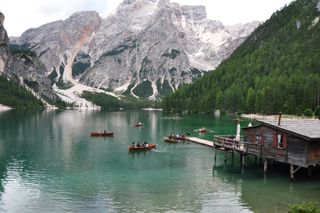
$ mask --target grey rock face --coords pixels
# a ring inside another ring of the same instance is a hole
[[[1,73],[10,79],[12,78],[16,79],[19,78],[22,85],[25,85],[33,91],[33,92],[38,94],[41,98],[45,97],[52,100],[56,100],[59,98],[53,92],[50,80],[44,75],[46,68],[40,60],[31,52],[23,51],[11,53],[9,49],[9,39],[6,31],[3,25],[4,19],[4,15],[0,12],[0,69]]]
[[[5,17],[4,14],[3,15],[0,11],[0,74],[4,72],[4,69],[6,65],[8,59],[10,55],[9,46],[9,39],[6,31],[3,25]]]
[[[51,85],[50,79],[47,78],[44,74],[47,69],[43,63],[35,56],[25,53],[16,53],[11,56],[6,66],[5,70],[5,74],[10,77],[19,77],[21,81],[20,83],[27,86],[30,89],[40,98],[44,98],[48,100],[49,99],[54,101],[60,99],[53,91]]]
[[[74,14],[64,21],[58,21],[46,24],[36,29],[30,29],[23,33],[17,43],[27,45],[34,51],[37,52],[41,60],[45,65],[48,71],[47,76],[54,71],[57,78],[66,81],[72,81],[72,68],[73,62],[77,55],[82,49],[87,48],[86,45],[91,38],[93,34],[99,27],[102,20],[97,12],[79,12]]]
[[[74,78],[79,78],[80,82],[93,87],[109,90],[113,90],[134,96],[155,99],[175,90],[181,85],[190,83],[201,76],[206,71],[215,69],[221,61],[227,58],[243,41],[258,24],[252,23],[241,25],[226,27],[220,22],[207,19],[205,7],[201,6],[181,6],[168,0],[124,0],[113,14],[102,20],[96,12],[80,12],[73,15],[65,21],[59,21],[47,24],[35,29],[31,29],[25,32],[19,39],[15,39],[19,45],[27,45],[38,54],[41,60],[46,66],[46,76],[54,76],[56,81],[74,82]]]
[[[177,4],[172,4],[166,0],[126,0],[119,6],[114,14],[104,19],[98,31],[90,44],[93,66],[87,70],[80,80],[86,84],[94,87],[124,91],[135,96],[142,89],[140,85],[144,83],[143,90],[151,90],[149,98],[154,98],[160,95],[165,95],[164,91],[170,92],[178,88],[181,84],[190,83],[204,72],[216,68],[220,62],[229,56],[237,46],[239,46],[257,25],[257,23],[248,24],[230,27],[226,27],[220,22],[207,19],[205,7],[201,6],[181,6]],[[146,81],[152,82],[148,89],[145,85]]]

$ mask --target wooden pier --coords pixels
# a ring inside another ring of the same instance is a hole
[[[208,140],[202,139],[195,137],[189,137],[187,140],[195,143],[211,147],[214,147],[213,142],[214,141],[210,141]]]

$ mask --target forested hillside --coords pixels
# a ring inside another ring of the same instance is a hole
[[[316,0],[297,0],[281,10],[274,13],[269,20],[257,28],[237,50],[214,71],[207,74],[193,84],[184,86],[175,93],[165,98],[163,102],[163,106],[165,110],[183,110],[200,111],[204,112],[219,109],[235,112],[236,111],[251,113],[256,112],[270,114],[281,111],[285,113],[295,114],[299,114],[308,108],[315,110],[320,103],[320,32],[319,13],[320,3]]]
[[[31,93],[21,86],[13,81],[8,81],[5,77],[0,75],[0,103],[9,106],[13,107],[17,109],[42,109],[44,108],[43,103],[32,95]]]

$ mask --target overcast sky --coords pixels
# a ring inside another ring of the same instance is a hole
[[[5,16],[5,20],[4,25],[10,37],[11,36],[19,36],[27,29],[40,26],[49,22],[68,18],[73,12],[88,10],[95,10],[104,18],[118,6],[123,0],[34,0],[30,1],[24,0],[0,0],[0,10]],[[207,10],[208,18],[218,20],[226,25],[230,25],[238,23],[243,23],[255,20],[263,21],[269,18],[273,12],[281,9],[284,5],[288,4],[293,0],[171,0],[171,2],[176,2],[182,5],[205,5]]]

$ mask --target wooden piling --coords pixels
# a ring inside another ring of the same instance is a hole
[[[264,161],[264,168],[263,166],[264,170],[264,174],[265,173],[267,172],[268,162],[266,158]]]

